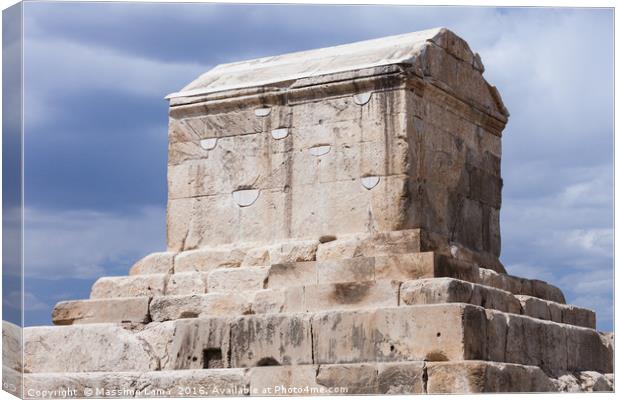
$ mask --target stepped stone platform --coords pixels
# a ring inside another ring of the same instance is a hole
[[[89,299],[62,301],[52,311],[53,326],[24,328],[22,359],[19,329],[4,323],[4,383],[13,382],[17,394],[26,397],[170,397],[586,391],[614,391],[614,336],[597,331],[594,311],[567,304],[562,291],[548,282],[509,275],[500,260],[501,134],[509,116],[496,89],[484,80],[482,61],[461,38],[443,28],[341,46],[217,66],[170,98],[167,250],[148,255],[130,267],[127,276],[103,277],[94,282]]]

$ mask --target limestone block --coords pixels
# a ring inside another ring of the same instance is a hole
[[[570,328],[566,330],[566,337],[567,349],[571,349],[567,353],[567,370],[594,371],[608,373],[613,371],[613,349],[605,339],[595,330],[568,325],[562,325]]]
[[[602,372],[609,372],[612,368],[611,362],[613,351],[598,332],[591,329],[532,318],[527,316],[503,313],[495,310],[486,309],[486,321],[487,358],[495,361],[531,365],[536,365],[551,373],[564,370],[590,370]]]
[[[117,277],[103,277],[98,279],[93,285],[90,296],[91,299],[116,298],[119,297],[141,297],[145,296],[150,297],[164,294],[166,282],[168,278],[168,274],[150,274],[148,275],[137,275]]]
[[[114,322],[146,323],[150,321],[149,310],[149,297],[134,297],[130,298],[117,298],[90,300],[64,301],[57,303],[54,308],[52,314],[52,320],[55,325],[66,325],[91,323]]]
[[[552,381],[539,367],[481,361],[451,361],[447,362],[431,362],[427,364],[427,372],[428,376],[427,393],[469,393],[492,392],[543,392],[556,391]]]
[[[22,328],[10,322],[3,320],[2,323],[2,366],[17,371],[22,371]]]
[[[556,391],[561,392],[577,392],[581,391],[581,386],[577,376],[570,373],[564,373],[554,380],[555,388],[556,386]]]
[[[508,321],[510,315],[499,311],[488,309],[485,310],[486,318],[486,333],[487,359],[490,360],[502,362],[507,360],[507,348],[509,347],[507,341],[509,325]]]
[[[426,238],[425,251],[431,250],[436,252],[456,259],[462,262],[478,266],[482,266],[486,269],[489,269],[498,273],[507,274],[503,265],[499,260],[496,255],[486,251],[475,251],[436,233],[428,232],[424,232]]]
[[[482,268],[477,268],[477,277],[470,280],[485,285],[508,291],[517,295],[525,295],[563,304],[566,302],[563,294],[560,289],[543,281],[535,280],[530,280],[496,272],[490,269]]]
[[[417,229],[407,230],[383,232],[372,234],[362,234],[346,236],[326,243],[323,243],[318,246],[317,257],[317,261],[336,260],[345,258],[362,257],[368,257],[419,252],[425,250],[422,230]]]
[[[405,394],[418,394],[425,393],[425,379],[424,362],[397,362],[393,363],[377,363],[379,393],[384,394],[404,395]]]
[[[175,259],[175,273],[196,271],[203,272],[209,272],[214,269],[222,267],[236,267],[240,266],[242,261],[246,254],[245,249],[236,247],[230,248],[204,249],[185,251],[178,254]]]
[[[217,139],[212,149],[206,150],[200,147],[201,143],[193,146],[200,149],[191,155],[184,151],[187,144],[171,144],[170,149],[168,175],[168,193],[170,199],[230,193],[238,188],[254,186],[260,189],[276,187],[278,180],[274,178],[283,172],[277,170],[271,157],[269,142],[271,138],[264,134],[255,134]],[[177,150],[181,145],[185,148]]]
[[[26,374],[25,379],[25,394],[30,398],[69,397],[83,398],[96,397],[151,398],[174,397],[239,396],[249,394],[249,383],[243,369],[226,369],[224,370],[192,370],[137,372],[117,372],[109,373],[105,372],[81,373],[48,373]]]
[[[529,285],[522,284],[522,293],[520,294],[528,295],[559,303],[565,304],[566,302],[562,291],[558,288],[546,282],[534,279],[529,281]]]
[[[248,367],[270,365],[286,365],[313,364],[310,316],[303,314],[266,314],[262,315],[238,317],[231,323],[231,367]]]
[[[177,295],[200,294],[206,293],[207,289],[207,281],[208,273],[204,272],[184,272],[182,273],[176,273],[169,276],[166,287],[165,292],[166,295]]]
[[[229,351],[230,325],[226,318],[196,318],[172,321],[150,323],[144,330],[137,333],[136,337],[149,346],[152,352],[158,359],[162,370],[197,369],[230,368],[227,355]]]
[[[601,374],[595,371],[580,371],[578,372],[563,372],[557,379],[553,379],[557,392],[610,392],[614,391],[614,383],[613,374]]]
[[[418,253],[405,253],[385,256],[367,257],[359,257],[344,259],[323,261],[317,262],[318,283],[363,281],[374,280],[394,280],[403,281],[407,280],[437,277],[450,277],[470,281],[476,281],[478,276],[478,269],[475,265],[433,252],[422,252]]]
[[[217,138],[247,134],[260,133],[263,129],[264,120],[256,116],[253,109],[246,109],[230,112],[223,112],[214,114],[210,114],[189,118],[184,118],[175,122],[174,130],[169,131],[169,142],[187,141],[189,139],[196,140],[217,137]]]
[[[316,377],[317,383],[328,388],[347,388],[346,395],[359,394],[374,394],[379,393],[379,385],[376,364],[341,364],[339,365],[319,365]]]
[[[291,128],[292,132],[288,149],[293,150],[304,150],[320,144],[327,143],[340,148],[358,143],[385,140],[389,141],[406,138],[407,116],[404,112],[384,115],[367,115],[360,119],[336,121],[325,119],[321,124],[309,125],[297,124]]]
[[[499,210],[501,206],[501,191],[503,184],[502,179],[482,169],[474,167],[469,167],[470,192],[469,194],[471,198]]]
[[[537,365],[546,370],[565,370],[567,367],[567,330],[565,326],[524,316],[511,315],[507,315],[506,322],[507,322],[505,358],[503,361],[514,363],[530,365]]]
[[[191,128],[180,119],[170,117],[168,124],[168,140],[169,144],[180,142],[198,141],[200,138]]]
[[[32,327],[24,329],[24,372],[88,372],[111,371],[142,371],[155,370],[159,365],[158,361],[150,347],[130,332],[117,325],[107,324],[91,324],[87,325],[58,326],[54,327]]]
[[[63,398],[113,397],[127,397],[132,396],[135,391],[139,389],[136,384],[142,373],[133,371],[125,371],[121,372],[91,372],[69,373],[37,373],[24,375],[24,391],[27,398],[47,398],[52,397]]]
[[[22,372],[9,368],[3,365],[2,368],[2,384],[3,390],[19,398],[22,398],[22,384],[23,380],[22,379],[23,375]]]
[[[209,273],[208,278],[208,292],[229,291],[254,290],[262,289],[266,288],[269,275],[270,267],[240,267],[238,268],[220,268]]]
[[[378,185],[371,190],[364,188],[359,180],[351,180],[339,182],[328,182],[317,185],[295,186],[291,188],[292,198],[290,228],[290,235],[294,237],[320,237],[326,235],[335,235],[369,231],[367,230],[386,231],[395,230],[402,222],[405,217],[403,212],[406,199],[406,185],[407,179],[405,175],[383,177]]]
[[[303,241],[286,241],[269,247],[269,256],[270,264],[277,264],[310,261],[314,261],[316,258],[316,254],[319,243],[318,240],[309,240]]]
[[[268,287],[271,288],[279,288],[295,286],[310,285],[316,284],[318,282],[317,269],[317,263],[313,261],[304,261],[300,262],[292,262],[272,265],[269,272]]]
[[[171,252],[156,252],[148,255],[136,262],[130,269],[129,274],[131,275],[146,274],[156,274],[161,273],[168,274],[173,272],[173,264],[175,253]]]
[[[424,362],[403,362],[401,363],[378,363],[310,365],[258,367],[249,369],[250,381],[253,395],[332,395],[355,394],[403,394],[424,393],[424,385],[423,378]]]
[[[476,57],[466,42],[455,34],[444,28],[442,30],[442,34],[437,36],[431,40],[432,42],[443,49],[448,53],[457,59],[473,66],[476,62]]]
[[[587,309],[578,307],[571,305],[565,305],[561,304],[551,303],[549,308],[558,308],[561,312],[561,322],[568,324],[580,326],[595,329],[596,327],[596,315],[594,311]]]
[[[334,97],[321,99],[319,102],[315,101],[297,104],[292,107],[292,120],[296,127],[310,127],[319,126],[326,122],[332,123],[344,121],[357,121],[361,119],[362,123],[366,120],[379,115],[392,115],[405,112],[405,90],[395,90],[393,91],[380,91],[374,92],[367,103],[361,106],[356,104],[351,96]]]
[[[251,304],[247,297],[236,293],[210,293],[202,295],[195,294],[189,295],[183,295],[156,297],[151,301],[150,309],[152,321],[163,321],[174,320],[184,318],[198,318],[210,316],[220,316],[241,315],[250,313]]]
[[[264,366],[249,369],[249,378],[252,395],[263,396],[292,396],[315,395],[322,394],[321,391],[325,389],[318,385],[316,381],[317,370],[318,366],[312,365],[297,365],[293,366]]]
[[[384,281],[351,282],[326,284],[307,286],[304,288],[305,300],[307,310],[311,312],[335,309],[354,309],[372,307],[389,307],[398,305],[398,297],[400,282],[382,280]]]
[[[240,207],[234,200],[232,194],[227,194],[168,200],[168,250],[190,250],[205,246],[214,246],[233,243],[253,242],[262,243],[272,242],[276,240],[299,235],[288,235],[290,224],[290,216],[281,210],[292,209],[286,198],[291,196],[279,189],[259,189],[257,200],[249,207]]]
[[[521,303],[523,314],[536,318],[545,319],[553,321],[595,329],[596,325],[594,312],[590,310],[570,305],[566,305],[536,298],[531,296],[518,295],[516,296]]]
[[[518,299],[510,293],[502,290],[455,279],[449,278],[435,278],[431,279],[423,279],[404,282],[401,287],[400,292],[400,297],[402,302],[409,305],[420,304],[427,304],[461,302],[498,310],[510,313],[520,313],[521,307]]]
[[[196,138],[186,138],[192,141],[172,142],[168,142],[168,161],[169,171],[174,166],[190,160],[197,160],[208,157],[209,151],[202,146],[206,143],[200,139]],[[218,139],[205,139],[208,141],[213,141],[216,147]]]
[[[315,185],[294,186],[281,189],[260,189],[256,200],[250,207],[239,207],[230,194],[226,194],[169,200],[168,211],[168,247],[171,251],[238,242],[268,243],[292,237],[307,238],[370,231],[392,231],[403,225],[406,217],[404,212],[407,199],[407,175],[395,175],[381,178],[379,184],[370,190],[363,187],[359,179],[339,182],[328,182]]]
[[[167,371],[155,371],[142,374],[137,380],[137,387],[146,392],[156,393],[157,391],[164,392],[166,397],[198,397],[215,396],[219,397],[226,396],[242,396],[249,393],[249,381],[243,369],[233,369],[232,368],[215,370],[211,369],[202,369]]]
[[[489,85],[485,81],[480,72],[475,69],[472,64],[458,60],[439,47],[429,46],[420,61],[421,61],[426,75],[433,76],[435,84],[450,91],[459,98],[477,105],[498,118],[504,118],[501,111],[490,93]]]
[[[416,162],[412,164],[412,175],[423,177],[435,185],[451,191],[455,191],[462,194],[468,194],[470,184],[466,169],[467,155],[474,151],[463,141],[463,132],[473,129],[473,123],[457,118],[453,129],[446,128],[447,122],[455,115],[444,110],[442,105],[442,120],[436,124],[427,118],[424,122],[424,131],[417,134],[416,138],[420,143],[415,149],[414,158]]]
[[[614,349],[614,341],[615,335],[613,331],[611,332],[599,332],[601,339],[606,347],[610,348],[613,353]]]
[[[435,277],[449,277],[469,281],[474,281],[478,274],[477,268],[475,265],[433,252],[422,252],[418,253],[400,254],[392,256],[381,256],[375,258],[375,279],[395,279],[403,281],[405,280]]]
[[[306,304],[304,292],[304,288],[300,286],[283,289],[267,289],[257,291],[252,299],[251,309],[251,313],[256,314],[285,313],[306,312]]]
[[[369,257],[358,257],[356,258],[317,262],[317,280],[319,284],[339,282],[348,282],[371,281],[375,279],[375,258]]]
[[[581,390],[588,392],[599,391],[603,391],[610,392],[614,390],[614,385],[613,380],[610,380],[606,375],[599,373],[595,371],[581,371],[579,374],[579,380],[581,384]]]
[[[248,250],[241,264],[243,266],[264,266],[274,264],[281,264],[310,261],[316,260],[316,253],[319,242],[316,240],[284,240],[272,245],[256,247]]]
[[[339,146],[333,145],[331,141],[327,142],[331,147],[329,153],[322,157],[313,156],[310,152],[304,151],[297,153],[293,153],[293,165],[306,169],[307,174],[299,175],[294,173],[292,179],[293,185],[303,185],[317,182],[323,183],[358,179],[363,176],[383,176],[407,174],[409,165],[409,144],[405,139],[383,138],[376,140]]]
[[[271,264],[269,250],[269,246],[262,246],[249,249],[245,255],[241,263],[241,266],[265,266]]]
[[[472,331],[485,322],[480,313],[475,307],[462,304],[399,307],[357,311],[334,311],[315,314],[312,320],[314,343],[314,359],[316,363],[338,363],[428,360],[456,360],[483,357],[482,342],[468,339],[473,335]]]
[[[378,280],[381,279],[391,279],[403,281],[411,279],[416,279],[430,277],[434,277],[435,263],[435,253],[431,252],[422,252],[420,253],[414,253],[380,256],[374,258],[375,264],[374,278]]]

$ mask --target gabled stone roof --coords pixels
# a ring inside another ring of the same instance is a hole
[[[396,64],[412,64],[423,50],[428,41],[439,42],[441,37],[446,35],[447,30],[442,27],[427,30],[336,46],[292,53],[218,65],[205,73],[178,92],[169,95],[168,98],[200,95],[229,90],[261,86],[328,74]]]
[[[296,81],[309,78],[326,77],[320,80],[325,83],[330,81],[329,75],[336,80],[340,79],[338,74],[398,65],[436,83],[442,81],[439,85],[467,101],[473,96],[487,109],[494,109],[500,119],[509,116],[496,90],[492,86],[487,84],[482,75],[484,68],[478,54],[473,52],[465,41],[446,28],[434,28],[426,30],[336,46],[236,62],[219,65],[203,74],[179,91],[168,95],[167,99],[175,100],[171,105],[179,104],[176,99],[186,99],[248,89],[269,89],[294,87]],[[437,60],[439,48],[443,54],[450,54],[458,64],[466,65],[471,72],[446,71],[441,60]],[[489,90],[483,89],[482,95],[479,89],[483,86],[487,86]],[[468,79],[470,84],[464,84]]]

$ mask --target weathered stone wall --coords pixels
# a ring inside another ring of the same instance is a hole
[[[192,103],[171,103],[169,161],[168,248],[175,251],[240,242],[261,243],[293,238],[317,239],[329,235],[393,231],[411,228],[423,228],[470,249],[497,257],[500,252],[499,210],[501,203],[501,131],[506,121],[506,113],[495,91],[482,77],[482,65],[461,39],[449,34],[449,39],[430,44],[414,66],[391,66],[302,79],[273,94],[248,94],[238,90],[212,98],[199,98]]]
[[[180,120],[172,119],[169,163],[169,249],[177,250],[239,242],[266,242],[290,238],[314,238],[342,233],[397,230],[405,224],[404,206],[408,164],[408,148],[405,109],[395,113],[384,104],[404,95],[404,90],[374,93],[365,105],[357,105],[351,96],[308,101],[293,105],[270,106],[267,116],[256,116],[254,108]],[[248,189],[251,205],[243,206],[235,201],[235,191]],[[362,186],[361,179],[368,176],[380,177],[379,183],[370,190]],[[202,149],[200,140],[218,137],[211,150]],[[244,122],[238,131],[225,124],[228,119]],[[187,129],[195,135],[191,141],[177,142],[176,137],[187,138]],[[227,126],[226,131],[206,128],[220,124]],[[199,124],[203,130],[191,128]],[[258,195],[252,203],[252,195]]]

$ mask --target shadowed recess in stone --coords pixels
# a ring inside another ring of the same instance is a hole
[[[322,156],[330,152],[331,148],[331,145],[319,145],[312,147],[309,150],[311,154],[315,156]]]
[[[206,369],[224,368],[225,367],[221,348],[208,348],[203,351],[203,368]]]
[[[258,117],[265,117],[269,115],[271,111],[271,108],[267,107],[263,107],[265,108],[258,108],[254,110],[255,115]]]
[[[287,137],[289,133],[288,128],[277,128],[279,129],[272,130],[271,134],[273,138],[277,140],[282,139]]]
[[[366,176],[368,177],[363,177],[361,178],[361,182],[364,187],[369,190],[373,188],[378,184],[380,180],[380,176]]]
[[[372,95],[372,92],[364,92],[366,93],[362,93],[354,95],[353,98],[354,102],[359,105],[363,105],[369,102],[370,99]]]
[[[217,144],[217,138],[211,138],[207,139],[203,139],[200,141],[200,145],[203,149],[207,150],[211,150],[215,148]]]
[[[257,199],[259,195],[260,191],[256,189],[245,189],[241,190],[237,190],[232,193],[233,198],[237,205],[241,207],[247,207],[252,205]]]

